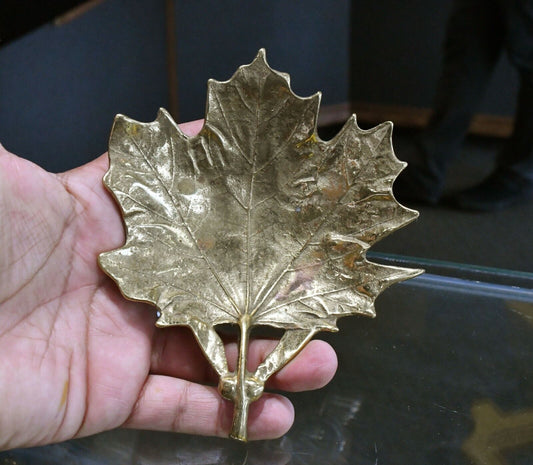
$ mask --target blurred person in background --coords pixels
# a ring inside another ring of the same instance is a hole
[[[504,49],[512,64],[519,71],[520,85],[513,132],[498,155],[495,168],[489,176],[478,185],[458,193],[449,199],[457,207],[468,210],[489,211],[501,209],[533,198],[533,0],[455,0],[447,25],[442,72],[437,87],[432,116],[427,127],[415,141],[413,153],[406,155],[409,166],[396,182],[394,190],[399,200],[435,205],[442,201],[447,168],[458,155],[473,116],[482,99],[492,73]]]

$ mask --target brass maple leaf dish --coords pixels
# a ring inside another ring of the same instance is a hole
[[[248,406],[262,395],[265,380],[291,360],[319,330],[337,331],[336,319],[353,314],[375,316],[374,300],[388,285],[418,275],[421,271],[380,265],[366,260],[366,251],[378,240],[415,219],[419,213],[401,206],[392,195],[393,181],[405,165],[394,156],[391,140],[392,123],[384,123],[370,130],[360,130],[353,115],[335,138],[327,142],[320,139],[316,132],[320,93],[301,99],[291,91],[288,75],[270,69],[262,49],[251,64],[240,67],[228,82],[209,81],[206,121],[198,136],[187,137],[163,108],[153,123],[140,123],[119,114],[115,120],[109,143],[110,167],[103,180],[122,209],[127,235],[124,246],[99,256],[100,267],[115,280],[125,297],[154,304],[160,313],[156,326],[188,325],[220,378],[219,389],[222,395],[236,404],[231,437],[246,441]],[[250,329],[255,325],[266,325],[285,330],[276,348],[253,373],[246,369]],[[229,371],[222,340],[215,328],[223,323],[237,325],[240,331],[238,367],[234,373]]]

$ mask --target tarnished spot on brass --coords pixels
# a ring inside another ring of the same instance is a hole
[[[110,168],[103,179],[121,207],[128,235],[123,247],[100,255],[100,265],[128,298],[153,303],[161,313],[156,326],[187,325],[192,329],[207,358],[220,376],[220,393],[235,403],[234,425],[230,436],[245,441],[248,406],[261,395],[265,381],[295,356],[318,330],[335,331],[338,317],[356,314],[375,316],[374,300],[388,285],[418,275],[420,271],[379,265],[366,260],[366,252],[373,243],[417,218],[417,213],[398,204],[392,195],[392,183],[405,164],[395,158],[391,143],[392,123],[384,123],[370,130],[360,130],[353,115],[334,139],[322,142],[316,132],[320,93],[301,99],[290,90],[288,75],[270,69],[262,49],[250,65],[240,67],[232,78],[225,82],[209,81],[207,112],[204,126],[196,137],[185,136],[163,108],[153,123],[139,123],[121,115],[116,116],[109,144]],[[250,331],[253,325],[267,325],[286,330],[277,347],[253,374],[245,370]],[[213,328],[228,323],[240,326],[239,358],[236,373],[229,372],[222,341]]]
[[[62,393],[60,401],[59,409],[61,410],[66,404],[68,398],[69,384],[69,380],[67,379],[64,384]]]

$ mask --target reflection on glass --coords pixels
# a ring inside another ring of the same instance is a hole
[[[471,412],[475,422],[475,428],[473,434],[463,443],[463,449],[476,465],[507,465],[508,463],[504,456],[504,452],[533,443],[533,410],[514,413],[504,413],[488,400],[474,405]]]
[[[46,447],[0,453],[0,465],[62,465],[69,462],[84,465],[148,464],[279,465],[385,465],[532,465],[533,450],[533,292],[504,285],[492,286],[474,281],[451,279],[428,274],[390,289],[377,300],[377,319],[356,318],[341,320],[339,333],[324,336],[334,345],[339,357],[339,370],[334,380],[326,389],[289,395],[295,405],[296,423],[286,436],[278,440],[240,444],[234,441],[146,431],[119,430],[92,437]]]

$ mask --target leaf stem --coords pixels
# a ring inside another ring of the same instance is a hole
[[[234,401],[235,405],[233,423],[230,437],[243,441],[247,441],[247,425],[249,406],[251,401],[247,387],[247,382],[249,374],[246,367],[248,355],[248,350],[250,331],[250,319],[248,315],[243,315],[240,320],[239,323],[241,333],[239,343],[239,353],[236,377],[236,388]]]
[[[311,339],[316,333],[317,329],[299,329],[297,330],[287,330],[275,348],[256,369],[254,376],[260,383],[265,383],[270,376],[282,368],[296,356]]]

